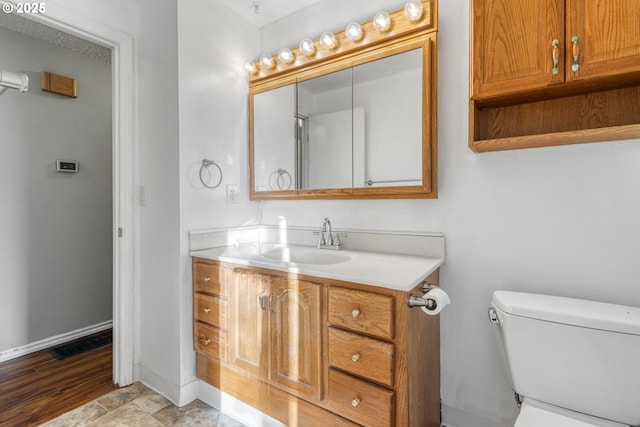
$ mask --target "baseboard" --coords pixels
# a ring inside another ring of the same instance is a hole
[[[183,386],[179,386],[159,375],[142,365],[134,365],[134,381],[140,381],[146,386],[162,395],[171,401],[176,406],[181,407],[189,403],[198,398],[198,381],[195,380]]]
[[[101,323],[58,335],[35,342],[24,345],[16,348],[5,350],[0,353],[0,363],[10,360],[35,352],[90,335],[112,328],[113,324],[112,319]]]
[[[513,422],[510,423],[506,422],[502,422],[478,416],[447,405],[442,405],[442,427],[508,427],[513,425]]]
[[[250,427],[285,427],[283,424],[254,408],[201,380],[198,380],[199,385],[198,390],[198,398],[203,402],[219,410],[223,413],[245,424]]]

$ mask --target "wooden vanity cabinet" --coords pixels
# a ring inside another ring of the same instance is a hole
[[[420,287],[409,293],[376,287],[222,263],[194,257],[194,336],[197,377],[290,426],[386,426],[436,427],[440,425],[439,316],[426,316],[418,308],[410,309],[407,304],[408,295],[422,296]],[[226,320],[217,326],[203,321],[200,307],[202,271],[222,271],[224,295]],[[199,335],[204,327],[229,349],[224,357],[203,344]],[[438,284],[438,271],[426,280]]]
[[[471,0],[470,146],[475,152],[633,138],[640,137],[640,109],[633,106],[640,82],[640,9],[636,0]]]

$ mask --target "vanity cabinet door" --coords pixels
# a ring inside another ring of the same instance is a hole
[[[321,364],[321,285],[311,282],[299,280],[289,280],[284,277],[271,277],[270,312],[271,337],[270,356],[270,381],[294,394],[317,399],[321,399],[321,383],[322,379]]]
[[[254,273],[248,270],[235,269],[232,274],[233,279],[231,289],[232,298],[231,317],[231,362],[266,379],[268,367],[268,312],[265,308],[268,300],[270,276]]]

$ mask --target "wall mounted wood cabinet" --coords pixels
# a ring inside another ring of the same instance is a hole
[[[534,0],[530,1],[506,0],[471,0],[470,147],[476,152],[634,138],[640,137],[640,108],[637,101],[640,89],[640,9],[636,0]]]
[[[421,284],[409,292],[231,264],[207,259],[193,258],[194,311],[194,345],[197,377],[287,425],[300,426],[438,427],[440,423],[440,375],[439,316],[427,316],[418,308],[408,308],[409,295],[421,296],[423,292]],[[438,283],[437,269],[427,280],[431,283]]]

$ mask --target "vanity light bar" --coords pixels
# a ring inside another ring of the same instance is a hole
[[[433,26],[432,12],[433,0],[409,0],[402,9],[389,13],[383,11],[376,13],[373,19],[361,25],[356,22],[349,23],[345,30],[337,33],[325,32],[317,40],[303,39],[297,49],[282,48],[277,55],[265,54],[259,60],[247,62],[245,66],[249,75],[249,81],[252,83],[322,61],[328,58],[340,57],[366,48],[375,44]]]

